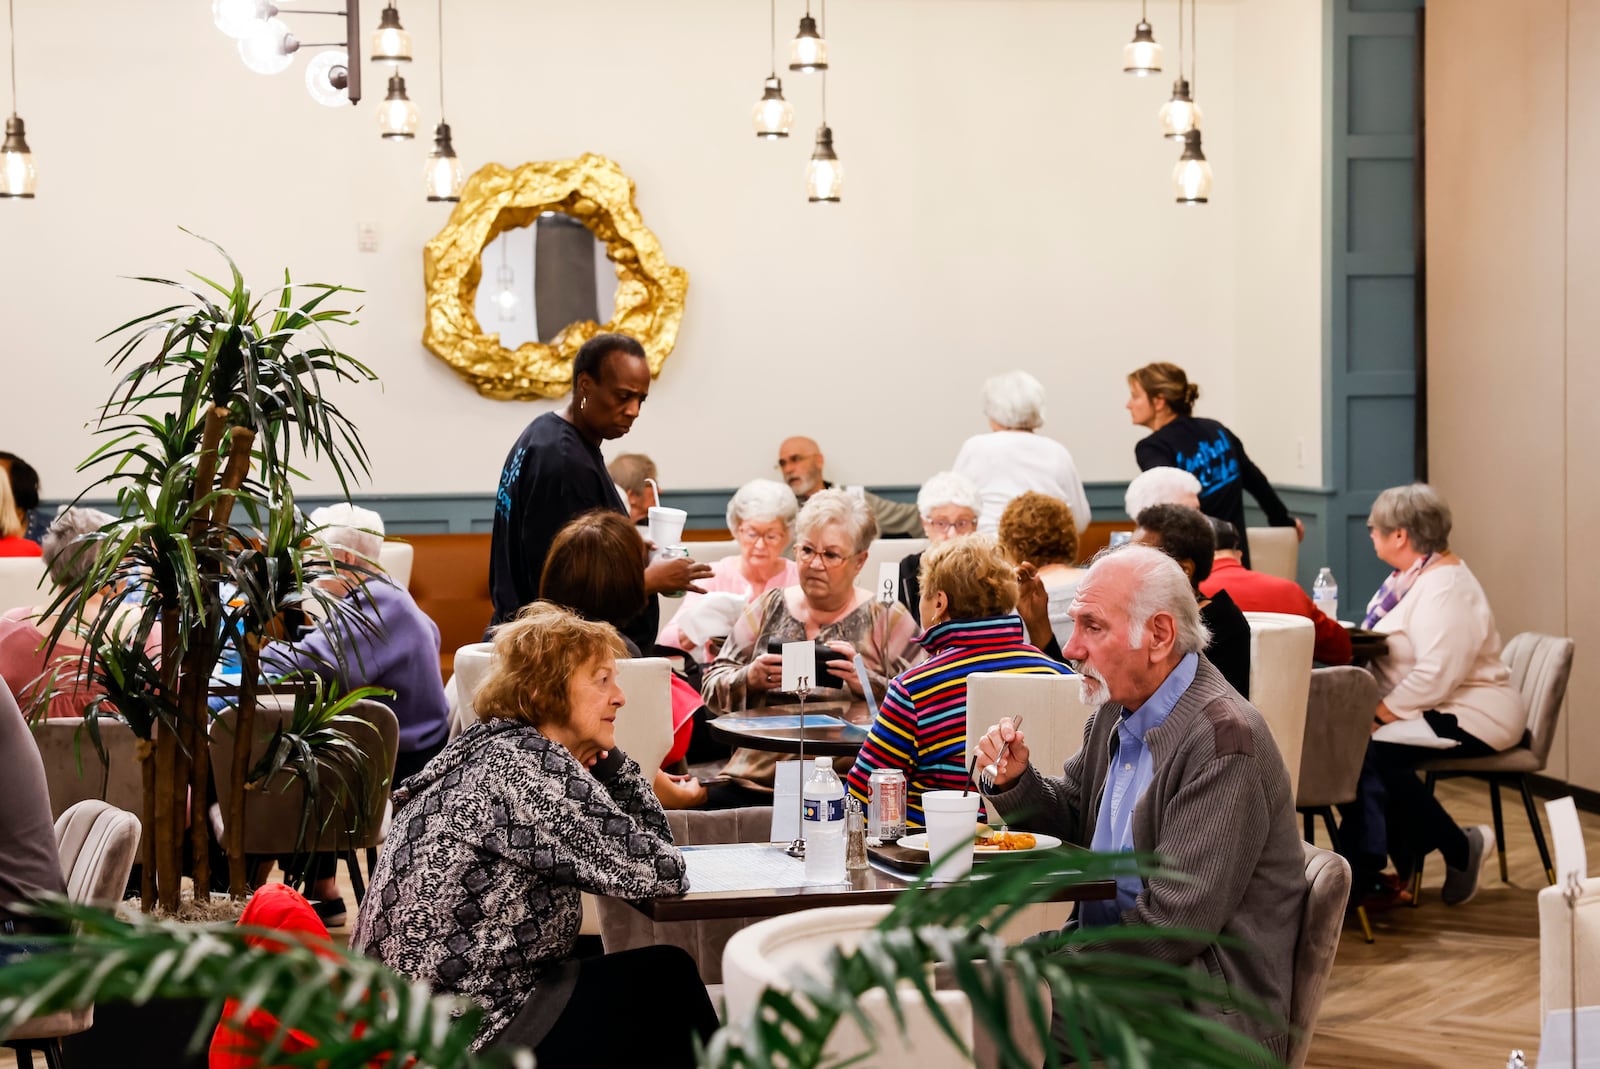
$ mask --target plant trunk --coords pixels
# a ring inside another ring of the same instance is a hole
[[[218,448],[230,411],[223,406],[213,406],[207,414],[195,472],[191,501],[197,504],[205,499],[212,491],[218,464]],[[215,509],[203,506],[197,509],[192,519],[190,529],[192,536],[205,526]]]
[[[255,432],[247,427],[236,426],[231,429],[230,450],[219,487],[224,490],[238,490],[248,472],[251,456],[250,451],[256,436]],[[212,513],[214,522],[218,526],[228,525],[235,498],[231,494],[220,499]]]
[[[256,636],[246,636],[242,653],[241,681],[231,759],[232,774],[227,807],[226,829],[230,895],[236,898],[248,897],[250,891],[244,847],[244,816],[245,782],[249,769],[249,757],[253,740],[253,723],[256,706],[256,682],[259,671],[259,644]]]
[[[154,834],[157,870],[156,878],[158,901],[165,910],[175,913],[181,901],[181,860],[179,854],[178,825],[180,780],[177,775],[178,741],[176,725],[160,724],[155,729],[156,735],[154,787]]]
[[[156,877],[157,867],[156,836],[153,831],[156,826],[156,770],[154,748],[150,740],[140,739],[136,744],[136,751],[141,769],[143,793],[143,812],[144,830],[141,861],[141,876],[140,887],[142,911],[148,913],[154,911],[156,904]]]
[[[194,896],[197,903],[205,902],[211,890],[209,799],[209,709],[206,692],[202,691],[196,705],[195,718],[190,721],[191,745],[189,751],[191,759],[189,828],[193,869]]]

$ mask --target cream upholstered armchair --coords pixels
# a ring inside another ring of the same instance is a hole
[[[1293,581],[1297,581],[1299,539],[1296,528],[1290,527],[1249,527],[1246,531],[1251,557],[1251,570]]]
[[[45,569],[40,557],[0,557],[0,613],[14,608],[36,605],[48,599],[49,584],[45,577]]]
[[[1280,613],[1246,612],[1245,616],[1251,629],[1250,701],[1266,720],[1289,773],[1291,790],[1296,791],[1299,778],[1314,647],[1314,628],[1310,620],[1300,616]]]

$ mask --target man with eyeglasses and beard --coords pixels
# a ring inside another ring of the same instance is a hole
[[[1287,1060],[1291,1041],[1286,1026],[1302,907],[1306,897],[1305,865],[1287,769],[1262,716],[1224,680],[1203,654],[1208,638],[1189,580],[1176,562],[1151,547],[1132,545],[1100,555],[1091,567],[1070,607],[1075,627],[1064,654],[1079,667],[1083,700],[1099,707],[1087,726],[1082,750],[1066,762],[1060,777],[1044,776],[1030,764],[1025,734],[1004,717],[977,745],[987,801],[1012,827],[1051,834],[1095,850],[1159,855],[1165,867],[1189,879],[1118,877],[1114,900],[1081,903],[1072,924],[1082,929],[1116,925],[1141,925],[1223,936],[1225,943],[1194,939],[1073,943],[1063,953],[1109,948],[1204,971],[1241,997],[1257,1000],[1274,1014],[1272,1022],[1217,1006],[1201,1011],[1262,1044],[1276,1059]]]

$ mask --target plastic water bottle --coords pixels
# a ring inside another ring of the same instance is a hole
[[[1312,585],[1312,598],[1316,607],[1330,619],[1338,621],[1338,589],[1337,582],[1330,568],[1322,567]]]
[[[845,838],[846,832],[844,787],[834,771],[829,758],[820,757],[815,760],[813,772],[803,787],[803,834],[805,842],[805,883],[840,883],[846,880]]]

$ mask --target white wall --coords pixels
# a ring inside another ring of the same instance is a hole
[[[975,394],[985,374],[1022,365],[1051,389],[1050,432],[1069,444],[1089,480],[1129,477],[1137,431],[1126,424],[1124,373],[1150,359],[1176,359],[1203,385],[1202,411],[1235,425],[1267,472],[1281,483],[1320,484],[1320,4],[1312,0],[1235,0],[1202,4],[1200,95],[1217,183],[1208,208],[1173,205],[1169,177],[1178,150],[1157,137],[1156,111],[1169,92],[1176,55],[1175,3],[1151,7],[1170,71],[1147,81],[1122,76],[1118,56],[1137,16],[1129,0],[865,0],[830,4],[829,116],[847,175],[842,206],[807,205],[802,176],[818,114],[816,80],[785,77],[798,117],[789,143],[756,142],[748,118],[766,71],[767,6],[750,0],[592,0],[581,5],[481,0],[446,6],[449,117],[467,167],[598,152],[615,157],[636,181],[641,212],[692,280],[682,334],[635,433],[612,447],[651,452],[673,487],[726,487],[767,471],[784,433],[812,433],[824,443],[833,476],[847,482],[914,483],[951,461],[962,437],[982,428]],[[303,92],[304,60],[276,79],[248,73],[199,3],[27,2],[18,9],[20,106],[41,171],[39,200],[0,206],[8,385],[0,399],[4,444],[40,467],[49,497],[77,490],[73,465],[93,447],[82,425],[111,384],[98,334],[160,301],[158,290],[119,277],[219,270],[207,249],[178,231],[180,224],[223,243],[262,287],[287,265],[298,279],[343,282],[364,289],[362,323],[340,340],[381,374],[384,388],[341,393],[374,455],[373,492],[488,493],[515,433],[545,406],[482,400],[421,347],[421,248],[449,214],[419,193],[426,137],[408,147],[375,136],[376,70],[361,108],[324,110]],[[418,55],[407,77],[427,131],[437,119],[432,5],[401,3]],[[357,252],[357,223],[380,227],[381,251]],[[780,47],[798,19],[798,3],[780,4]],[[331,20],[297,17],[303,37],[324,37]]]

